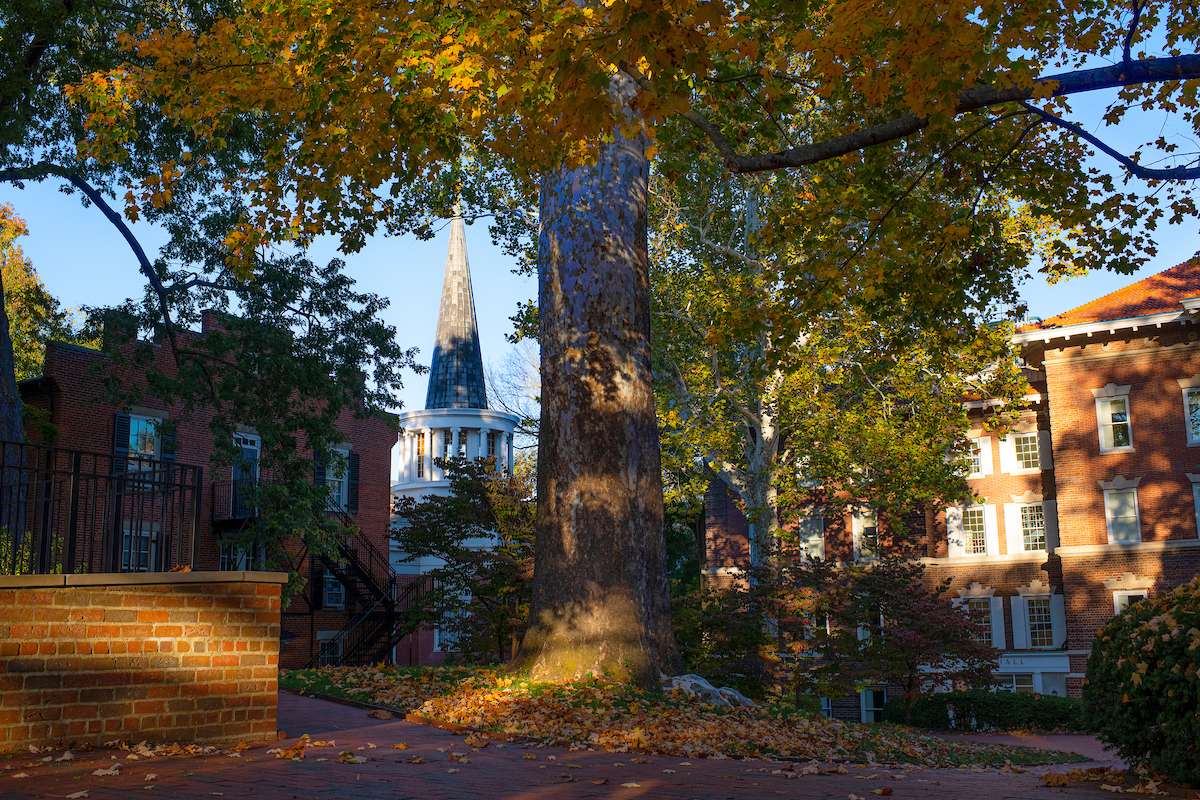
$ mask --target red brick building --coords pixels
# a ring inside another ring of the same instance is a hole
[[[969,506],[929,510],[925,564],[931,579],[951,578],[951,595],[967,606],[1001,654],[997,680],[1007,691],[1078,694],[1096,629],[1131,602],[1186,582],[1200,573],[1200,342],[1195,315],[1200,309],[1200,261],[1189,261],[1050,319],[1023,327],[1016,335],[1033,390],[1015,428],[1003,435],[983,430],[984,403],[973,403],[974,468],[968,479],[977,501]],[[746,520],[724,492],[714,486],[705,499],[710,577],[736,572],[747,560]],[[868,511],[834,519],[812,518],[806,522],[809,550],[838,559],[868,557],[876,529]],[[855,707],[834,707],[835,714],[873,720],[887,695],[883,687],[863,692]]]
[[[265,568],[263,548],[245,544],[245,532],[257,516],[247,488],[271,477],[259,474],[260,437],[249,427],[234,435],[240,455],[234,467],[213,462],[212,412],[170,406],[150,396],[141,368],[115,362],[102,351],[53,342],[47,347],[44,374],[20,385],[26,405],[41,409],[53,432],[51,457],[62,463],[62,453],[82,452],[95,480],[105,480],[103,494],[123,495],[86,518],[83,528],[116,527],[102,556],[89,556],[95,564],[74,563],[74,569],[132,572],[166,570],[183,563],[195,570],[253,570]],[[336,423],[344,438],[336,447],[342,458],[314,457],[314,481],[330,484],[331,512],[356,529],[343,543],[338,558],[314,559],[293,550],[307,584],[282,612],[281,665],[290,668],[355,659],[383,660],[389,654],[393,630],[382,618],[395,598],[395,575],[387,564],[388,541],[390,452],[395,438],[395,421],[382,416],[357,417],[345,412]],[[112,376],[127,395],[138,396],[137,404],[114,405],[106,383]],[[155,348],[156,368],[169,373],[173,363],[165,346]],[[206,314],[201,332],[184,332],[183,338],[205,336],[216,322],[215,316]],[[69,501],[53,499],[58,508]],[[71,497],[72,509],[81,504]]]

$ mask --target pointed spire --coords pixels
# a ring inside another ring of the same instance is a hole
[[[480,345],[465,238],[465,225],[457,207],[451,222],[449,244],[425,408],[488,408]]]

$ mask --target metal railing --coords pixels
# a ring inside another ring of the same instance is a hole
[[[257,519],[259,512],[256,497],[260,481],[254,479],[235,480],[215,482],[211,484],[211,518],[213,522],[241,522]]]
[[[28,574],[145,571],[163,571],[192,564],[201,494],[202,468],[155,459],[0,441],[0,574]]]

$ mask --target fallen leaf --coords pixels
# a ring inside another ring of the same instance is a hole
[[[337,760],[341,763],[348,764],[359,764],[366,763],[367,759],[364,757],[354,755],[351,751],[342,751],[339,755]]]
[[[881,787],[872,790],[872,794],[879,796],[890,796],[893,794],[893,790],[889,787]]]
[[[401,751],[408,749],[409,745],[406,743],[400,742],[402,743],[396,743],[392,745],[392,749],[396,750]]]
[[[29,777],[29,773],[23,772],[19,772],[11,775],[10,777],[14,779],[21,779]]]
[[[390,711],[382,709],[374,709],[368,712],[369,717],[382,720],[389,720],[394,718],[395,714]]]
[[[115,763],[108,769],[101,768],[94,770],[91,774],[95,776],[115,776],[120,774],[120,763]]]
[[[593,785],[604,785],[608,783],[608,778],[597,778],[590,781]]]
[[[82,798],[86,798],[90,795],[88,790],[82,790],[74,793],[69,794],[65,796],[68,800],[82,800]]]
[[[620,785],[624,788],[640,788],[641,784],[636,782],[627,782]]]

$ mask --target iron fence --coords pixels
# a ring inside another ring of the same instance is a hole
[[[202,468],[166,460],[0,441],[0,574],[28,574],[141,571],[162,571],[193,565],[201,492]]]

